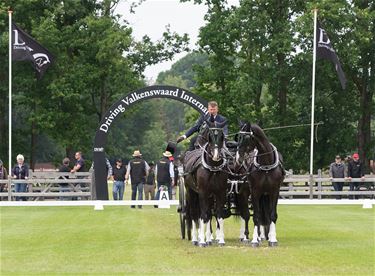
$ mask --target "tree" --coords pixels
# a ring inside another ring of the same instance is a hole
[[[12,7],[14,11],[14,21],[56,56],[56,60],[39,83],[34,80],[32,70],[23,63],[14,64],[14,93],[14,110],[15,118],[22,118],[22,124],[13,123],[20,128],[14,128],[13,137],[20,137],[13,147],[14,152],[24,151],[27,158],[35,160],[36,151],[39,135],[47,136],[58,148],[65,147],[65,153],[55,157],[59,160],[65,155],[71,157],[76,149],[87,153],[91,152],[92,142],[97,125],[112,102],[120,96],[144,85],[142,73],[146,65],[153,64],[166,59],[170,59],[176,53],[186,49],[188,40],[186,35],[181,36],[167,29],[163,34],[163,41],[152,42],[147,36],[141,41],[135,41],[127,22],[120,22],[119,16],[113,14],[113,6],[117,1],[104,1],[88,0],[79,2],[71,0],[61,1],[30,1],[23,0],[15,2]],[[0,64],[5,70],[1,70],[0,79],[6,79],[7,63],[7,37],[2,36]],[[4,136],[6,126],[5,115],[0,113],[0,135]],[[6,99],[7,82],[0,82],[1,97]],[[1,13],[0,26],[5,29],[7,18],[6,14]],[[6,157],[6,147],[2,146],[0,155]],[[7,7],[12,1],[6,1],[1,7]]]

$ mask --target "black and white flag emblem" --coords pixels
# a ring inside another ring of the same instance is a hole
[[[326,32],[322,27],[318,19],[317,23],[316,44],[317,42],[316,48],[317,58],[322,58],[327,59],[333,62],[339,78],[342,88],[345,89],[346,85],[346,78],[341,66],[340,62],[336,53],[332,46],[332,45],[328,37]]]
[[[27,60],[31,61],[39,79],[43,76],[48,67],[50,66],[54,59],[51,53],[45,48],[37,42],[30,36],[16,25],[17,24],[12,23],[12,60],[18,61],[22,61]]]

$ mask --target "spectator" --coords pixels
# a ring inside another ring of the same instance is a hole
[[[85,162],[83,158],[82,157],[82,153],[79,151],[75,153],[75,157],[76,161],[75,165],[71,171],[69,172],[73,173],[78,172],[83,172],[85,168]]]
[[[17,163],[14,167],[12,171],[12,177],[15,179],[23,179],[27,180],[29,175],[29,170],[28,166],[24,163],[24,156],[18,153],[17,158]],[[26,192],[27,184],[25,183],[15,183],[15,191],[16,193],[21,192]],[[22,197],[16,196],[16,201],[21,201],[19,200],[27,201],[26,197]]]
[[[359,160],[359,156],[358,153],[354,153],[352,157],[352,159],[349,163],[348,168],[348,179],[350,180],[353,178],[361,178],[363,182],[364,180],[364,171],[362,162]],[[350,182],[350,191],[358,191],[359,189],[359,182]],[[358,197],[356,194],[353,198],[350,194],[349,199],[358,199]]]
[[[6,169],[3,165],[3,163],[1,159],[0,162],[0,180],[3,180],[8,179],[8,174]],[[7,184],[5,183],[0,183],[0,192],[4,192],[7,191],[6,186],[7,188]],[[0,200],[2,200],[2,198],[0,195]]]
[[[147,200],[151,199],[150,200],[154,199],[155,195],[155,175],[154,166],[155,166],[154,162],[150,162],[149,164],[150,168],[149,169],[148,174],[144,188],[145,198]]]
[[[161,186],[165,186],[169,189],[168,190],[169,199],[171,199],[171,188],[174,184],[174,168],[173,164],[169,159],[172,155],[169,151],[165,151],[162,158],[157,162],[155,169],[155,177],[157,180],[157,187],[158,191],[157,192],[156,199],[158,200],[160,196],[160,190]]]
[[[331,163],[330,166],[329,173],[331,180],[334,178],[344,178],[347,176],[345,166],[341,159],[340,155],[337,155],[335,158],[335,162]],[[343,189],[344,182],[332,182],[333,186],[335,191],[342,191]],[[341,199],[341,195],[336,195],[336,199]]]
[[[68,173],[72,170],[71,169],[69,166],[70,163],[70,159],[66,157],[62,160],[62,164],[59,169],[59,172],[63,172]],[[60,188],[60,193],[67,192],[69,192],[70,191],[68,183],[61,183],[59,184]],[[63,176],[60,176],[59,179],[69,179],[69,176],[67,175]],[[60,197],[60,200],[68,200],[71,198],[67,197]]]
[[[345,166],[345,172],[346,176],[348,175],[348,171],[349,163],[352,159],[352,158],[349,154],[346,158],[345,156],[344,162]]]
[[[123,200],[123,195],[125,190],[125,186],[124,182],[125,182],[126,171],[126,167],[122,164],[122,159],[116,159],[116,164],[113,169],[113,180],[114,178],[113,187],[113,199],[116,200]]]
[[[128,164],[127,171],[125,179],[128,182],[130,176],[132,191],[131,200],[135,200],[136,199],[137,191],[138,193],[138,200],[143,200],[143,186],[146,180],[147,174],[149,170],[149,166],[146,161],[142,159],[142,155],[139,150],[135,150],[133,154],[134,159],[130,160]],[[138,208],[142,208],[142,206],[138,204]],[[132,204],[131,208],[135,208],[134,204],[133,206]]]
[[[75,156],[76,162],[72,170],[71,169],[71,173],[80,172],[84,172],[85,168],[85,161],[82,156],[82,152],[79,151],[75,153]],[[76,183],[76,191],[82,192],[81,187],[82,186],[84,186],[84,184],[80,182],[78,183]],[[82,179],[85,177],[81,176],[77,176],[77,179]],[[73,197],[73,200],[81,199],[80,198],[75,197]]]

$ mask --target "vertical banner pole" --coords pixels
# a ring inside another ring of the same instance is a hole
[[[314,9],[314,31],[313,52],[313,60],[312,81],[312,89],[311,110],[311,129],[310,150],[310,175],[313,175],[313,153],[314,133],[314,114],[315,94],[315,76],[316,56],[316,40],[317,16],[317,9]]]
[[[8,110],[8,146],[9,151],[8,154],[9,161],[8,165],[8,169],[9,175],[11,175],[12,161],[12,155],[11,157],[12,151],[12,14],[13,10],[8,10],[9,20],[9,83]],[[10,181],[8,189],[10,189]]]

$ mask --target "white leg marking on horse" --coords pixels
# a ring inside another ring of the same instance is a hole
[[[274,222],[271,222],[270,226],[269,235],[269,242],[277,242],[276,235],[276,226]]]
[[[219,242],[220,232],[220,230],[218,226],[216,226],[215,234],[215,238],[216,242]]]
[[[206,240],[207,244],[208,242],[212,242],[212,235],[210,227],[212,224],[212,220],[210,220],[207,225],[206,230]]]
[[[220,229],[219,230],[219,244],[225,244],[224,237],[224,219],[222,218],[221,217],[218,221]]]
[[[260,239],[262,240],[266,240],[265,230],[265,226],[263,225],[261,225],[260,228]]]
[[[199,226],[198,235],[199,243],[201,244],[205,244],[205,234],[204,230],[205,228],[205,224],[203,220],[204,219],[199,219]]]
[[[254,225],[253,236],[251,243],[258,243],[259,239],[258,233],[258,229],[256,225],[255,227]]]
[[[192,234],[191,232],[192,236],[192,242],[196,242],[198,241],[197,236],[197,229],[196,224],[193,220],[192,223]]]
[[[246,239],[245,232],[245,221],[242,217],[240,218],[241,220],[240,234],[239,237],[240,240],[244,240]]]

